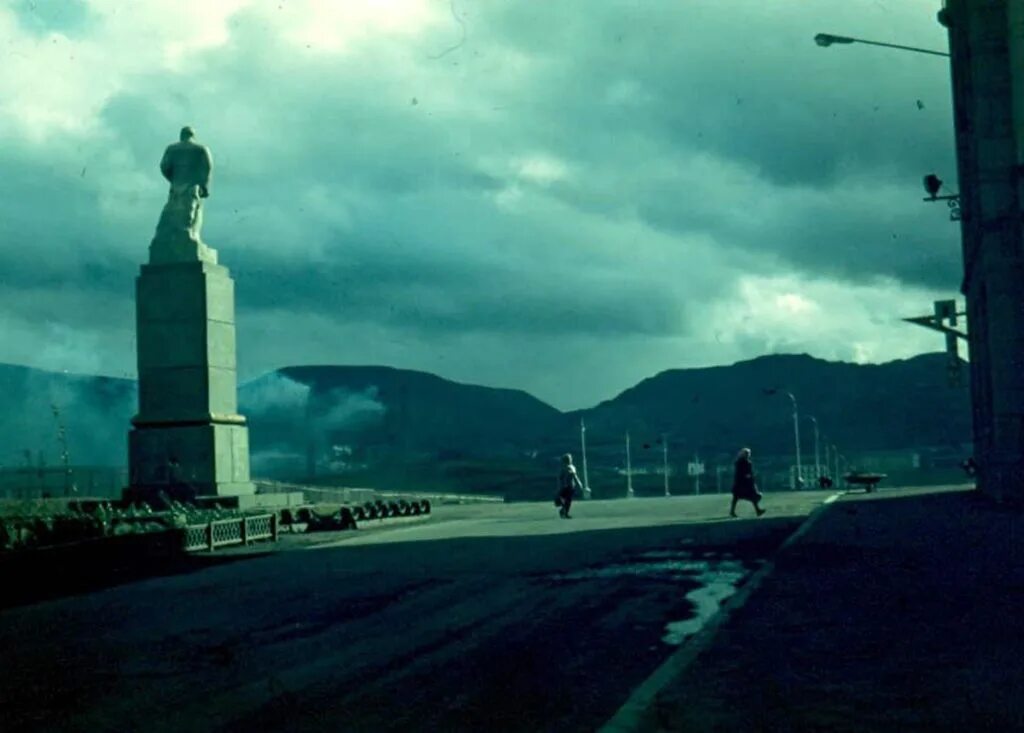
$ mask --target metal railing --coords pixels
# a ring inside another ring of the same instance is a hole
[[[184,528],[183,545],[186,552],[205,550],[212,552],[219,547],[235,545],[247,545],[251,542],[263,540],[278,541],[278,520],[276,514],[266,514],[216,520],[202,525],[189,525]]]
[[[307,501],[316,502],[350,504],[362,504],[379,500],[392,501],[403,499],[410,501],[429,500],[436,504],[491,503],[504,503],[504,496],[487,494],[456,494],[437,491],[412,491],[384,490],[373,488],[333,486],[315,486],[262,479],[253,479],[259,493],[266,494],[300,491],[305,493]]]

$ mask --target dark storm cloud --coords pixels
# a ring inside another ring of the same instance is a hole
[[[0,151],[0,197],[7,203],[0,218],[0,307],[7,314],[44,323],[69,323],[78,326],[105,327],[131,321],[131,299],[138,260],[131,255],[131,242],[139,233],[104,218],[100,213],[104,163],[98,158],[79,157],[76,151],[35,147],[18,148],[7,145]]]
[[[936,57],[884,55],[866,47],[822,49],[810,42],[815,28],[802,19],[803,6],[774,4],[742,17],[707,3],[612,4],[616,11],[583,15],[564,5],[543,10],[548,22],[561,32],[536,34],[537,9],[527,4],[500,4],[500,20],[480,25],[503,32],[493,40],[526,47],[546,63],[546,81],[521,109],[565,123],[547,128],[556,146],[590,162],[597,172],[581,185],[554,192],[589,210],[633,210],[652,225],[676,232],[708,232],[725,246],[777,254],[790,266],[813,273],[864,280],[882,275],[925,286],[949,286],[957,281],[957,229],[941,209],[924,218],[920,179],[928,171],[954,171],[947,68]],[[686,173],[696,151],[741,169],[746,180],[715,197],[715,171],[703,169],[698,179]],[[788,210],[765,220],[750,219],[766,200],[781,194]],[[835,23],[852,23],[854,14],[836,5]],[[850,186],[873,188],[875,196],[851,195]]]
[[[610,3],[602,13],[581,13],[567,5],[537,7],[520,3],[466,4],[470,35],[458,54],[469,82],[458,112],[434,107],[430,88],[380,71],[394,61],[394,48],[373,46],[340,60],[298,59],[256,14],[241,12],[232,19],[232,44],[218,55],[218,71],[201,92],[121,95],[109,103],[103,117],[141,164],[154,148],[156,130],[172,130],[195,109],[203,109],[209,135],[219,135],[217,185],[230,183],[210,213],[247,210],[258,190],[261,208],[294,220],[294,239],[331,236],[300,202],[297,188],[317,182],[341,198],[346,190],[379,199],[356,225],[360,236],[381,228],[475,260],[470,266],[422,269],[419,281],[447,286],[460,271],[479,278],[481,268],[498,266],[487,257],[489,202],[459,195],[459,189],[482,195],[502,188],[500,175],[479,169],[479,152],[499,153],[502,138],[557,152],[583,172],[574,182],[556,181],[546,192],[594,215],[628,211],[668,232],[710,234],[723,246],[770,254],[811,273],[865,280],[881,274],[932,287],[955,280],[956,260],[935,255],[936,242],[951,242],[956,233],[939,211],[924,229],[917,214],[920,175],[949,155],[946,99],[920,111],[907,94],[907,75],[922,78],[920,96],[940,98],[945,80],[939,68],[932,79],[911,64],[901,71],[878,54],[836,58],[836,50],[817,49],[799,24],[787,26],[769,12],[745,21],[765,23],[765,29],[744,36],[739,50],[735,17],[700,2],[685,10],[676,3]],[[530,58],[517,98],[491,99],[484,77],[492,58],[515,52]],[[711,198],[704,194],[714,170],[701,171],[704,181],[686,173],[695,150],[742,169],[749,180]],[[430,243],[417,229],[437,215],[476,219],[477,253],[464,239]],[[216,98],[256,87],[273,91],[274,104],[256,107],[229,100],[224,110],[210,109]],[[828,198],[788,196],[784,211],[751,220],[764,198],[802,188],[831,193]],[[383,197],[405,197],[435,188],[453,194],[430,209]],[[844,178],[866,175],[879,192],[875,201],[848,196]],[[373,276],[386,279],[392,267],[405,278],[404,267],[381,249]],[[487,104],[502,102],[516,111],[509,117],[487,115]],[[208,227],[226,242],[241,236],[217,225],[211,216]],[[296,68],[322,84],[295,84]],[[540,17],[554,32],[537,33]],[[902,205],[885,207],[902,194]]]
[[[571,3],[548,6],[504,2],[477,6],[482,46],[491,42],[513,46],[537,56],[546,81],[523,106],[568,122],[552,131],[584,153],[611,141],[588,134],[606,132],[657,139],[671,149],[696,147],[731,160],[749,162],[764,182],[780,185],[831,184],[848,168],[896,167],[913,174],[917,186],[920,166],[951,161],[948,68],[939,58],[874,50],[866,47],[821,49],[810,40],[823,20],[852,30],[861,25],[865,14],[860,4],[748,3],[611,2],[602,4],[602,13],[582,13]],[[933,18],[922,16],[920,3],[885,18],[893,25],[872,28],[876,34],[899,33],[901,43],[913,40]],[[618,85],[621,104],[607,103]],[[536,31],[540,22],[552,32]]]
[[[527,279],[520,273],[506,271],[498,275],[494,269],[482,266],[454,268],[418,260],[390,262],[379,258],[374,261],[347,265],[340,263],[312,269],[298,262],[286,267],[273,260],[252,260],[235,270],[244,305],[256,308],[300,308],[306,312],[373,323],[425,335],[441,332],[468,333],[478,331],[526,336],[552,334],[661,334],[678,332],[685,321],[683,308],[675,298],[649,292],[642,283],[623,281],[597,284],[585,277],[569,286],[557,278],[534,273]]]
[[[430,362],[438,342],[457,363],[478,365],[458,378],[517,386],[535,381],[554,391],[560,359],[545,361],[539,350],[574,342],[592,363],[642,377],[636,359],[673,367],[681,357],[703,360],[793,343],[813,345],[818,325],[845,320],[844,296],[898,298],[902,286],[950,290],[959,285],[957,231],[943,209],[921,203],[920,176],[932,170],[953,181],[948,75],[941,61],[856,47],[819,49],[810,41],[815,31],[836,30],[924,46],[935,45],[934,13],[926,2],[880,8],[871,3],[637,2],[569,3],[455,2],[456,24],[446,4],[418,32],[356,34],[332,51],[316,33],[297,42],[281,11],[255,3],[230,15],[223,39],[206,19],[207,45],[162,49],[163,60],[122,66],[93,115],[42,142],[6,137],[0,151],[0,268],[5,286],[0,305],[25,333],[32,318],[95,330],[95,343],[107,344],[101,329],[131,329],[133,282],[167,191],[156,167],[163,148],[187,122],[212,149],[216,166],[203,234],[237,278],[240,344],[248,322],[287,331],[288,349],[260,347],[249,373],[302,359],[396,359],[411,367]],[[778,331],[791,322],[807,334],[747,332],[722,315],[734,301],[744,308],[809,291],[837,296],[805,304],[804,320],[756,313]],[[647,344],[636,357],[613,359],[600,351],[626,342]],[[307,347],[299,335],[344,332],[346,349],[333,350],[328,336]],[[706,338],[731,327],[738,329],[727,352]],[[82,27],[103,29],[112,19],[111,4]],[[106,58],[97,52],[92,80],[105,80]],[[591,369],[593,385],[621,379]],[[103,38],[103,54],[118,54],[119,44]],[[489,362],[478,357],[484,348],[501,351]],[[174,10],[155,11],[163,29]],[[854,336],[835,335],[844,349]]]
[[[100,115],[100,121],[111,145],[116,145],[119,150],[130,155],[130,164],[133,168],[150,173],[154,170],[162,152],[163,145],[177,139],[177,131],[191,118],[188,98],[180,93],[173,93],[168,98],[162,93],[128,91],[112,96],[105,104]]]
[[[232,47],[211,91],[246,88],[258,83],[275,90],[277,103],[244,123],[241,139],[228,134],[214,151],[218,165],[206,222],[207,239],[230,254],[239,282],[240,305],[261,308],[288,308],[376,322],[423,333],[451,331],[624,333],[676,332],[684,321],[678,296],[650,292],[649,285],[620,278],[618,283],[591,267],[602,259],[598,252],[573,269],[567,254],[579,249],[579,231],[562,223],[500,212],[490,197],[508,183],[472,161],[491,141],[486,125],[476,127],[472,120],[433,117],[431,94],[414,86],[390,97],[372,93],[371,82],[355,69],[345,74],[345,64],[366,65],[374,60],[334,61],[333,83],[314,95],[290,82],[295,71],[271,53],[253,54],[253,48],[273,49],[274,41],[261,26],[242,16],[235,21]],[[136,158],[153,142],[139,137],[136,119],[149,120],[141,129],[170,128],[175,101],[184,106],[178,93],[161,107],[135,98],[116,98],[108,105],[103,118],[128,143]],[[310,185],[325,191],[318,210],[302,197]],[[215,112],[202,134],[224,124]],[[300,108],[304,119],[292,116]]]
[[[109,286],[112,273],[123,274],[126,263],[109,250],[104,229],[96,215],[98,200],[91,182],[85,181],[80,169],[65,158],[55,160],[44,150],[20,150],[9,148],[0,150],[0,197],[11,204],[4,207],[0,223],[0,278],[8,289],[53,288],[78,282]]]

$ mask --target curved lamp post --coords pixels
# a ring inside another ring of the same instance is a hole
[[[585,435],[586,431],[584,420],[581,417],[580,424],[580,430],[581,452],[583,476],[583,495],[585,499],[590,499],[593,494],[589,485],[587,466],[586,443],[586,439]]]
[[[815,461],[815,481],[821,478],[821,468],[819,444],[818,420],[813,416],[809,415],[804,415],[804,417],[812,421],[814,428]]]
[[[791,399],[793,410],[793,415],[794,433],[796,456],[796,479],[794,488],[800,488],[802,484],[802,472],[799,427],[799,419],[797,401],[794,395],[790,392],[786,390],[785,394]]]
[[[773,395],[779,393],[785,394],[791,401],[793,412],[794,439],[795,443],[796,473],[796,478],[793,488],[798,488],[802,480],[802,472],[799,427],[799,417],[796,397],[792,392],[780,388],[762,389],[764,395]]]
[[[823,33],[819,33],[813,37],[815,42],[818,46],[824,47],[828,47],[834,44],[838,44],[843,45],[857,43],[891,48],[925,54],[949,57],[950,53],[940,51],[874,41],[832,34]]]
[[[632,498],[635,496],[632,482],[631,455],[631,445],[629,432],[627,432],[625,438],[626,460],[627,498]]]

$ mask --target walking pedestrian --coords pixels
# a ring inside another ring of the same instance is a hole
[[[757,516],[763,515],[766,511],[759,506],[762,496],[756,485],[751,458],[751,449],[743,448],[739,453],[735,463],[735,472],[732,490],[732,501],[730,511],[730,517],[736,517],[736,505],[741,500],[750,501],[754,506]]]
[[[559,507],[559,517],[566,519],[572,518],[569,513],[573,499],[577,490],[582,491],[582,484],[579,479],[570,454],[564,454],[562,458],[562,465],[558,481],[558,492],[555,499],[555,505]]]

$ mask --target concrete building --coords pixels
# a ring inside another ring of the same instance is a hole
[[[975,452],[979,468],[979,488],[1001,502],[1024,505],[1024,330],[1024,177],[1024,5],[1024,0],[945,0],[938,21],[948,28],[961,203],[964,274],[962,289],[967,301]]]

